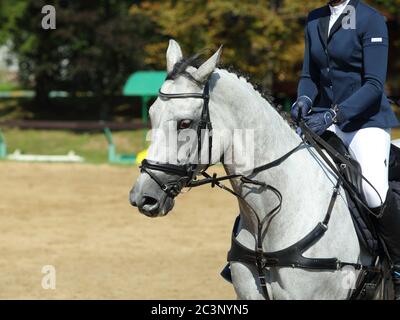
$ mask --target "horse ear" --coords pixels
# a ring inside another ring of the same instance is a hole
[[[217,52],[199,67],[192,75],[195,79],[201,82],[205,81],[209,76],[215,69],[218,64],[222,52],[222,48],[223,46],[221,45]]]
[[[183,56],[182,51],[180,46],[175,40],[171,39],[170,38],[169,43],[169,44],[166,55],[167,65],[167,72],[171,72],[172,71],[175,64],[183,58]]]

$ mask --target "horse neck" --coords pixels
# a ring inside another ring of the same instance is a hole
[[[258,173],[254,178],[278,188],[283,196],[282,211],[274,217],[264,240],[268,245],[268,249],[280,249],[298,240],[309,229],[322,219],[326,209],[326,203],[323,199],[320,206],[315,201],[315,195],[318,194],[318,198],[329,200],[331,189],[329,184],[321,169],[308,151],[303,149],[294,154],[277,167]],[[212,94],[215,98],[218,105],[213,109],[215,118],[223,120],[222,127],[231,122],[230,129],[254,129],[254,161],[253,168],[270,162],[280,157],[299,144],[301,140],[294,131],[275,109],[246,80],[224,70],[218,70],[219,79],[216,83]],[[270,192],[257,192],[257,188],[241,185],[232,180],[235,191],[245,196],[247,202],[254,208],[261,219],[278,203],[275,195]],[[246,205],[239,202],[243,225],[242,237],[245,243],[254,239],[253,233],[255,220],[253,214]],[[237,163],[242,163],[243,159],[235,158],[233,163],[224,167],[228,174],[237,173],[242,170]],[[232,147],[236,148],[235,144],[242,142],[233,140]],[[243,157],[249,156],[244,153]],[[281,236],[284,231],[285,237]]]
[[[256,166],[266,162],[260,163],[263,161],[276,158],[284,154],[301,142],[300,138],[283,118],[259,92],[255,90],[253,86],[243,78],[223,70],[217,69],[220,80],[216,81],[212,96],[217,96],[216,107],[210,112],[217,111],[217,117],[222,120],[221,127],[231,129],[252,130],[254,133],[254,156]],[[229,170],[247,170],[251,168],[240,169],[234,163],[233,166],[229,166]],[[243,162],[243,159],[238,158],[234,161],[238,163]],[[243,141],[232,141],[237,144]],[[245,154],[242,156],[246,157],[249,155]]]

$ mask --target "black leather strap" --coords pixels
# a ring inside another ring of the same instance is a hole
[[[340,181],[338,181],[330,200],[326,214],[322,222],[318,223],[316,227],[300,241],[289,247],[280,251],[274,252],[263,252],[261,243],[262,237],[261,228],[264,221],[258,224],[257,246],[256,250],[251,250],[241,245],[236,239],[234,235],[232,235],[232,247],[228,254],[228,261],[238,261],[248,263],[255,263],[258,265],[260,258],[262,261],[263,268],[268,267],[292,267],[316,269],[323,269],[336,270],[339,262],[337,258],[325,259],[311,259],[303,257],[302,254],[320,239],[327,230],[333,208],[339,192]]]
[[[194,98],[203,99],[204,97],[203,93],[165,93],[161,91],[161,89],[160,88],[158,95],[160,98],[168,100],[171,99],[181,99]]]
[[[183,165],[177,165],[160,163],[144,159],[141,164],[140,167],[141,169],[145,168],[146,169],[168,173],[180,176],[182,176],[186,175],[186,174],[190,168],[190,166]]]
[[[271,169],[271,168],[279,166],[281,164],[293,154],[299,150],[304,144],[302,141],[301,143],[291,150],[279,158],[267,164],[263,165],[260,166],[253,169],[251,176],[257,173]]]
[[[197,128],[198,146],[198,164],[177,165],[166,163],[160,163],[144,159],[141,164],[141,171],[146,173],[159,185],[162,190],[172,197],[175,197],[181,191],[183,187],[188,186],[195,177],[198,166],[201,162],[201,155],[203,136],[208,130],[208,165],[201,171],[205,171],[211,163],[212,149],[212,126],[210,118],[209,105],[209,81],[207,81],[205,85],[202,93],[165,93],[159,90],[159,97],[166,100],[173,99],[184,99],[188,98],[203,99],[203,104],[199,123]],[[178,180],[167,183],[164,183],[151,171],[160,171],[178,176]]]
[[[321,146],[330,153],[334,155],[344,166],[353,166],[353,164],[330,146],[330,145],[321,138],[307,127],[303,121],[299,121],[299,126],[301,129],[307,142],[314,147],[314,148],[324,161],[330,168],[338,177],[342,182],[346,189],[357,202],[369,213],[374,216],[379,217],[383,214],[383,210],[377,214],[371,210],[358,193],[351,184],[347,182],[343,174],[337,169],[336,165],[331,162],[320,147]],[[382,206],[383,202],[377,190],[369,181],[365,176],[361,175],[361,177],[366,183],[370,185],[372,189],[376,192],[381,200]]]
[[[274,252],[261,252],[261,262],[263,268],[272,267],[287,267],[311,269],[330,270],[338,270],[338,258],[321,259],[313,258],[306,258],[301,255],[319,240],[320,240],[328,228],[321,223],[319,223],[312,231],[299,241],[286,249]],[[254,250],[248,249],[237,241],[235,237],[232,237],[232,245],[231,249],[228,253],[228,261],[235,261],[244,263],[255,264],[257,263],[257,255]]]

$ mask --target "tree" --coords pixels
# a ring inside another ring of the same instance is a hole
[[[49,1],[39,0],[29,0],[21,9],[11,23],[15,32],[7,33],[13,44],[13,51],[17,53],[21,65],[20,72],[20,79],[27,86],[33,85],[36,92],[36,107],[41,108],[48,106],[48,94],[50,90],[65,90],[73,93],[81,91],[89,91],[100,98],[109,94],[120,93],[121,88],[130,73],[143,66],[142,47],[147,38],[143,35],[147,30],[145,25],[135,17],[129,15],[128,11],[132,1],[101,0],[69,1],[54,1],[56,12],[56,30],[44,30],[41,26],[42,14],[41,9]],[[14,0],[1,0],[4,7],[11,8]],[[102,117],[106,117],[107,105],[103,104],[101,110]]]
[[[400,54],[400,0],[374,0],[368,2],[379,9],[388,19],[388,23],[390,40],[389,54],[388,77],[388,88],[390,94],[396,96],[400,96],[400,61],[398,58]]]
[[[133,16],[146,18],[152,26],[154,35],[145,46],[145,64],[155,68],[165,68],[165,53],[169,38],[174,38],[180,43],[187,54],[192,54],[205,47],[216,50],[220,44],[224,45],[222,61],[224,65],[232,65],[237,69],[251,75],[252,80],[273,91],[275,95],[295,94],[299,73],[301,69],[304,46],[304,34],[303,29],[308,12],[325,4],[327,0],[310,0],[306,1],[290,0],[267,0],[251,1],[229,0],[207,1],[198,0],[188,1],[165,0],[163,1],[142,1],[138,4],[132,6],[130,12]],[[400,0],[371,0],[367,2],[379,8],[389,19],[392,41],[391,62],[399,55],[400,47],[398,32],[398,23],[393,25],[393,21],[398,21],[400,12]],[[396,81],[395,74],[399,74],[400,62],[396,62],[391,65],[390,79],[389,83],[392,92],[400,93],[400,81]]]
[[[57,30],[45,30],[41,29],[41,8],[51,1],[39,0],[0,0],[0,44],[10,39],[21,65],[20,77],[25,86],[33,86],[37,94],[36,106],[43,108],[48,104],[47,98],[49,90],[88,91],[99,97],[119,92],[128,75],[136,69],[165,69],[165,51],[170,37],[178,40],[187,55],[196,53],[204,47],[214,51],[223,43],[224,47],[222,62],[250,75],[252,80],[273,91],[275,95],[294,95],[302,62],[304,46],[304,24],[309,11],[325,4],[327,0],[264,0],[252,1],[230,0],[143,0],[93,0],[77,1],[57,0],[52,2],[57,11]],[[397,58],[400,52],[399,22],[400,16],[400,0],[365,0],[377,8],[387,17],[391,40],[388,88],[392,94],[400,95],[400,62]],[[102,118],[106,117],[107,106],[103,103]]]
[[[308,11],[324,2],[320,0],[300,1],[293,0],[279,1],[262,0],[258,1],[223,0],[215,1],[179,1],[168,0],[164,1],[143,1],[139,4],[132,6],[130,11],[133,16],[143,16],[150,20],[153,25],[153,31],[159,35],[145,46],[146,57],[145,62],[157,68],[165,68],[165,53],[169,38],[175,38],[183,47],[187,53],[193,53],[205,47],[216,50],[220,44],[224,44],[223,63],[251,75],[254,80],[261,83],[265,87],[276,89],[278,84],[290,81],[295,81],[303,53],[303,26],[302,26]]]
[[[17,32],[16,23],[17,21],[23,14],[27,5],[27,2],[23,0],[17,0],[13,1],[7,0],[0,0],[0,45],[5,45],[13,33]]]

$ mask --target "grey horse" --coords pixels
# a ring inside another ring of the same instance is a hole
[[[270,103],[245,79],[223,69],[217,68],[222,49],[221,48],[199,67],[186,66],[183,75],[165,81],[161,89],[164,93],[203,93],[201,84],[209,78],[210,88],[209,110],[214,134],[218,132],[222,146],[212,145],[210,164],[218,163],[222,155],[232,154],[230,163],[224,162],[225,171],[229,174],[251,172],[252,168],[279,158],[300,143],[301,139]],[[277,167],[258,173],[255,178],[269,183],[281,191],[283,197],[282,210],[269,223],[268,231],[263,240],[263,249],[270,252],[283,249],[295,243],[309,233],[324,216],[336,181],[335,177],[311,147],[303,147]],[[321,271],[279,267],[269,269],[267,280],[268,296],[273,299],[347,299],[351,293],[358,273],[347,270]],[[356,263],[365,261],[369,258],[360,247],[345,198],[342,191],[335,204],[328,230],[320,241],[304,253],[305,257],[328,258],[336,257],[342,261]],[[165,135],[196,128],[199,122],[203,103],[201,99],[163,99],[159,97],[150,108],[152,129]],[[146,172],[142,172],[130,193],[131,204],[138,207],[141,213],[151,217],[164,216],[173,209],[174,197],[160,189],[160,185]],[[239,299],[264,299],[259,283],[255,266],[233,261],[231,265],[233,285]],[[254,192],[253,188],[232,179],[232,188],[239,194],[255,209],[260,219],[278,203],[276,197],[267,192]],[[161,134],[153,134],[148,156],[151,161],[165,163],[168,154],[174,153],[177,164],[187,164],[192,161],[186,152],[176,152],[187,142],[179,140],[173,148],[160,138]],[[255,217],[244,201],[239,201],[241,221],[237,238],[241,244],[251,249],[255,247]],[[183,59],[181,47],[176,41],[170,40],[166,56],[167,70],[170,74]],[[234,130],[252,130],[251,161],[248,161],[249,152],[232,152],[232,150],[245,150],[249,146],[243,139],[235,138]],[[162,183],[177,179],[171,172],[150,171]]]

